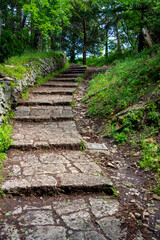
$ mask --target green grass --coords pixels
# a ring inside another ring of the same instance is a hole
[[[54,56],[57,58],[59,57],[61,53],[57,52],[50,51],[48,52],[36,52],[32,51],[34,52],[27,52],[24,54],[19,56],[15,56],[10,58],[6,60],[4,64],[0,64],[0,72],[4,73],[11,77],[13,76],[17,78],[18,80],[23,78],[24,77],[25,77],[27,71],[31,71],[30,65],[29,64],[31,61],[35,63],[35,65],[39,65],[41,63],[38,63],[38,59],[49,58]]]
[[[125,61],[118,61],[112,65],[106,73],[97,75],[94,79],[90,81],[89,87],[90,87],[85,99],[90,98],[89,105],[90,109],[89,110],[89,115],[97,115],[109,118],[114,114],[139,101],[140,100],[144,99],[146,95],[150,94],[156,91],[159,92],[160,76],[159,77],[160,61],[160,47],[158,53],[156,56],[151,57],[147,54],[143,54],[139,56],[127,58]]]
[[[11,112],[10,110],[6,116],[5,116],[3,120],[3,124],[0,127],[0,184],[1,184],[3,177],[3,168],[5,163],[5,159],[7,158],[6,152],[10,146],[11,145],[13,144],[13,141],[11,137],[12,133],[12,126],[10,124],[10,119],[12,118],[13,114],[12,110]],[[3,196],[3,193],[0,186],[0,196]]]
[[[83,74],[75,80],[77,83],[81,83],[83,80],[85,74]]]
[[[32,60],[38,59],[41,58],[41,59],[45,58],[49,58],[55,56],[59,56],[60,54],[60,52],[47,51],[46,53],[46,51],[40,52],[36,51],[32,51],[30,52],[26,52],[23,54],[19,56],[16,56],[12,57],[5,61],[6,65],[7,64],[19,65],[18,64],[22,65],[26,64]]]
[[[88,114],[91,116],[97,116],[106,119],[105,137],[113,137],[115,142],[123,144],[127,141],[132,144],[130,145],[139,146],[142,160],[139,162],[140,166],[149,170],[155,172],[155,177],[157,180],[157,184],[154,189],[159,195],[160,189],[160,183],[157,177],[160,171],[160,153],[158,144],[156,138],[159,133],[160,125],[160,104],[159,100],[160,96],[160,47],[156,46],[157,50],[155,55],[155,48],[149,51],[145,51],[139,54],[125,58],[125,60],[118,60],[114,62],[106,72],[97,75],[89,82],[89,90],[84,99],[84,100],[88,105]],[[118,113],[139,102],[144,102],[146,103],[145,107],[140,109],[128,110],[126,114],[121,114],[121,117],[118,117]],[[152,137],[154,139],[154,143],[150,144],[144,141],[147,139]],[[152,150],[157,149],[156,152]]]
[[[29,90],[30,89],[26,88],[21,95],[21,96],[23,100],[27,100],[29,96]]]

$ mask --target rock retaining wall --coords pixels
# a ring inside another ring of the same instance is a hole
[[[61,69],[65,66],[66,62],[66,57],[62,54],[49,58],[39,59],[34,60],[34,62],[30,61],[27,65],[29,67],[30,71],[27,72],[25,77],[22,79],[18,80],[14,77],[9,77],[6,75],[2,73],[0,73],[0,124],[2,121],[3,117],[8,111],[10,107],[11,106],[16,103],[16,102],[23,92],[27,87],[31,87],[35,85],[38,77],[40,76],[44,77],[53,72]]]

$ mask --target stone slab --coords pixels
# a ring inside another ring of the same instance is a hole
[[[76,74],[72,73],[74,74],[62,74],[64,73],[57,75],[56,78],[67,78],[65,77],[70,78],[77,78],[81,76],[83,74],[74,73]]]
[[[14,141],[13,147],[17,147],[26,146],[26,148],[30,146],[35,147],[36,144],[39,143],[39,147],[43,147],[44,145],[43,144],[45,140],[45,146],[48,145],[48,147],[57,146],[65,147],[70,145],[70,148],[75,145],[80,144],[81,137],[76,128],[75,122],[73,121],[66,121],[64,122],[53,122],[37,123],[31,122],[33,123],[27,122],[29,123],[21,123],[17,122],[14,124],[12,137]]]
[[[94,231],[79,231],[75,233],[70,236],[69,240],[106,240],[106,239],[101,233]]]
[[[34,210],[32,211],[26,211],[25,215],[24,215],[20,217],[19,216],[18,222],[19,220],[20,225],[27,226],[29,225],[34,226],[39,225],[41,226],[54,224],[54,221],[52,216],[52,212],[49,210]]]
[[[49,120],[64,120],[69,119],[69,120],[73,119],[73,117],[72,108],[69,106],[30,106],[32,107],[24,106],[20,106],[16,108],[15,115],[13,118],[15,120],[27,120],[25,121],[30,120],[37,121],[44,120],[48,121]]]
[[[48,82],[53,81],[58,81],[63,82],[61,81],[66,82],[76,82],[74,81],[78,78],[76,77],[70,77],[66,76],[68,77],[56,77],[48,79]]]
[[[50,87],[48,86],[54,87],[52,86],[57,87],[77,87],[78,84],[76,82],[72,82],[58,81],[50,81],[41,85],[43,86],[47,86]]]
[[[126,234],[125,230],[122,230],[121,227],[121,220],[116,218],[117,217],[110,216],[112,217],[106,217],[99,220],[97,222],[105,234],[107,238],[108,237],[111,240],[119,240],[126,239]]]
[[[30,229],[26,232],[26,240],[36,240],[34,239],[43,240],[66,240],[66,229],[64,227],[56,226],[37,226],[37,227]]]
[[[70,104],[72,100],[72,96],[68,95],[40,95],[36,94],[36,95],[31,94],[29,99],[28,100],[24,100],[20,99],[18,102],[18,105],[27,105],[31,106],[36,105],[61,105],[63,106],[68,105]]]
[[[63,94],[67,95],[68,94],[72,94],[75,90],[75,88],[59,87],[47,87],[41,86],[43,87],[40,87],[31,91],[33,92],[31,93],[36,94]]]
[[[66,225],[70,228],[74,230],[92,230],[94,229],[94,225],[92,223],[92,219],[89,213],[85,211],[81,210],[82,211],[75,212],[70,214],[66,216],[67,215],[63,215],[62,218]]]
[[[111,197],[107,197],[103,195],[95,196],[82,195],[64,199],[51,197],[46,199],[42,197],[42,200],[38,197],[17,200],[13,199],[13,204],[6,203],[8,209],[0,217],[4,219],[1,223],[0,239],[22,239],[35,240],[33,239],[47,240],[51,239],[56,240],[104,240],[106,239],[119,240],[125,239],[125,232],[126,230],[122,230],[121,221],[113,215],[108,217],[108,212],[106,208],[106,201],[109,200],[113,208],[118,201]],[[92,208],[96,211],[96,207],[98,212],[101,209],[106,209],[106,211],[102,213],[103,217],[97,218],[92,212]],[[93,202],[90,202],[89,198],[93,198]],[[11,215],[7,216],[8,211]],[[99,203],[101,207],[97,207]],[[7,198],[6,201],[10,201]]]
[[[95,143],[91,143],[87,142],[87,149],[92,150],[103,151],[107,151],[108,149],[106,145],[104,144]]]
[[[111,181],[105,176],[96,176],[85,173],[80,173],[76,174],[72,173],[67,173],[62,174],[59,174],[58,177],[60,178],[61,184],[62,187],[69,186],[67,187],[75,188],[75,186],[82,189],[84,188],[88,188],[88,189],[92,187],[97,189],[99,188],[112,187],[113,185]]]
[[[82,153],[79,151],[62,151],[58,152],[54,150],[50,150],[50,152],[44,152],[43,150],[30,152],[26,151],[20,151],[12,150],[9,157],[6,161],[7,166],[6,171],[6,179],[7,180],[3,181],[2,188],[5,192],[16,193],[34,192],[36,187],[39,191],[46,189],[46,191],[53,191],[54,188],[64,189],[71,188],[79,190],[80,189],[89,189],[94,188],[99,189],[99,188],[103,189],[112,187],[111,181],[105,176],[103,176],[103,172],[100,168],[87,153]],[[94,200],[90,199],[91,203]],[[61,213],[57,210],[59,214]],[[101,207],[100,202],[99,205]],[[107,210],[109,210],[109,206]]]

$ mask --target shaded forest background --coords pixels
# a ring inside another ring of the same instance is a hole
[[[9,57],[22,54],[26,51],[38,50],[41,51],[51,49],[55,51],[60,50],[66,53],[66,54],[73,63],[78,56],[83,55],[83,64],[86,64],[86,56],[101,56],[105,54],[106,59],[112,55],[117,56],[122,56],[130,53],[135,54],[147,47],[149,48],[160,42],[160,4],[159,0],[124,0],[120,1],[104,0],[94,1],[86,0],[82,1],[78,0],[0,0],[0,62]]]

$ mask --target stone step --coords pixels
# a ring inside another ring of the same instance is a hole
[[[78,79],[76,77],[72,78],[66,77],[62,78],[58,77],[59,78],[55,77],[53,78],[48,79],[48,82],[53,81],[62,81],[60,82],[64,81],[63,82],[67,81],[68,82],[72,82],[72,83],[76,81],[74,80]]]
[[[75,79],[81,76],[83,74],[76,74],[78,73],[72,74],[66,74],[62,73],[58,75],[56,75],[56,78],[67,78],[65,77],[70,78],[75,78]]]
[[[81,140],[81,137],[76,128],[75,122],[73,121],[63,121],[61,122],[46,122],[42,123],[26,122],[16,122],[14,123],[12,139],[14,140],[14,144],[10,147],[17,149],[28,149],[41,148],[45,148],[50,149],[48,148],[71,149],[79,149]]]
[[[70,65],[68,69],[81,69],[86,70],[88,68],[85,66],[79,66],[81,65],[74,66]]]
[[[72,96],[70,95],[42,95],[34,94],[36,95],[31,94],[30,95],[29,99],[25,100],[21,99],[18,100],[18,106],[20,105],[29,106],[33,106],[37,105],[39,106],[43,105],[48,106],[66,106],[70,105],[70,104],[72,100]]]
[[[10,157],[5,161],[9,164],[6,167],[6,180],[2,184],[2,189],[5,193],[20,194],[32,194],[41,195],[46,193],[52,195],[54,195],[57,190],[61,191],[66,192],[72,191],[73,192],[81,190],[88,191],[103,191],[111,193],[113,184],[108,178],[107,176],[104,176],[103,172],[99,166],[94,162],[90,156],[85,153],[78,151],[55,151],[51,150],[47,152],[42,150],[38,151],[25,152],[10,150],[8,156]]]
[[[53,121],[51,120],[60,121],[73,120],[73,116],[72,109],[70,106],[38,106],[30,107],[24,106],[20,106],[16,108],[15,115],[13,118],[14,120],[19,121],[37,121],[35,122],[42,121]]]
[[[77,87],[78,84],[76,82],[72,82],[58,81],[51,81],[50,79],[50,81],[43,84],[41,86],[51,87],[55,86],[53,87],[68,87],[72,88],[73,86],[73,88]]]
[[[60,94],[67,95],[71,94],[72,96],[73,92],[77,89],[76,88],[62,87],[46,87],[43,86],[39,87],[35,89],[34,88],[31,92],[34,94],[46,94],[44,95],[49,94]]]
[[[69,69],[65,71],[61,74],[82,74],[86,71],[82,70],[71,70]]]

